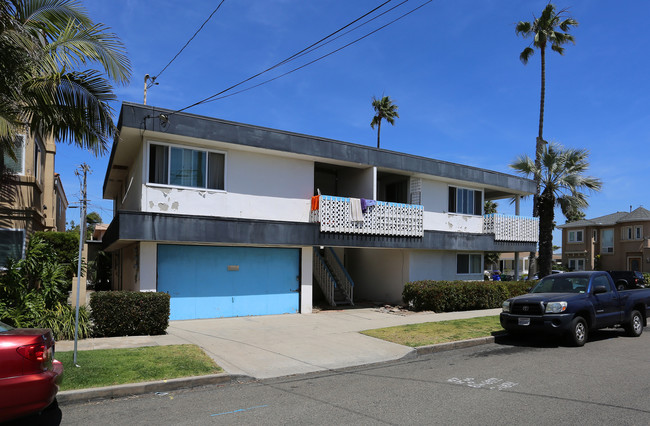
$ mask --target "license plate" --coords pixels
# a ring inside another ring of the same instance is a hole
[[[523,326],[529,326],[530,324],[530,318],[519,318],[518,321],[518,325]]]

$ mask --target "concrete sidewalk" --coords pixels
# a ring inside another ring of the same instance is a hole
[[[171,321],[166,335],[86,339],[78,342],[78,350],[121,348],[192,343],[199,346],[230,376],[237,378],[244,376],[261,379],[350,367],[400,359],[415,352],[415,349],[362,335],[358,331],[400,325],[497,315],[502,309],[495,309],[446,313],[418,312],[390,313],[383,309],[373,308],[349,308],[341,310],[326,310],[304,315],[282,315],[175,321]],[[61,341],[56,344],[56,351],[72,351],[74,345],[72,341]],[[59,399],[65,399],[66,392],[61,392]]]

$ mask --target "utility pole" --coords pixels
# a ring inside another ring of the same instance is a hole
[[[90,170],[90,168],[86,163],[82,163],[76,171],[75,169],[75,175],[79,177],[83,174],[81,184],[80,217],[81,215],[80,224],[79,249],[78,254],[77,282],[76,295],[75,322],[74,345],[73,361],[74,365],[78,367],[77,362],[77,354],[78,332],[79,321],[80,289],[81,282],[82,260],[83,246],[85,238],[86,220],[87,194],[87,174]]]
[[[148,104],[147,103],[147,90],[155,85],[159,85],[158,84],[155,80],[156,80],[156,76],[152,77],[149,76],[149,74],[145,74],[144,81],[144,105]]]

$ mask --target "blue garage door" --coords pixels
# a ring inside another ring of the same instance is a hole
[[[171,297],[171,320],[297,313],[299,309],[299,249],[238,247],[221,247],[166,245],[158,245],[158,291],[167,292]]]

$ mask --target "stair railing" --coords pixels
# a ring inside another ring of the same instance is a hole
[[[350,304],[354,305],[353,300],[353,296],[354,284],[349,274],[343,265],[341,261],[335,252],[330,246],[325,251],[325,263],[330,266],[332,275],[334,276],[336,282],[347,298]]]
[[[314,248],[313,265],[313,273],[328,303],[332,306],[336,306],[334,299],[334,290],[336,286],[336,281],[326,264],[325,260],[321,254]]]

